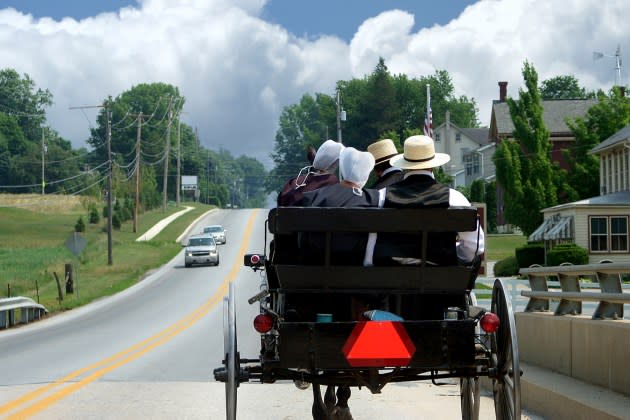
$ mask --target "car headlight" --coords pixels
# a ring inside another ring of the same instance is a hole
[[[192,257],[192,252],[186,252],[186,256]]]

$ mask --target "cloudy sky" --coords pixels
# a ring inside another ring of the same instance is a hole
[[[362,77],[372,71],[382,55],[392,75],[402,73],[415,77],[433,74],[437,68],[450,72],[457,93],[477,100],[481,125],[489,125],[491,101],[498,97],[498,80],[508,81],[508,95],[516,96],[522,83],[521,68],[525,59],[533,63],[541,80],[560,75],[573,74],[587,89],[609,89],[615,80],[615,50],[620,44],[622,56],[628,50],[630,2],[626,0],[451,0],[447,1],[381,0],[329,0],[307,1],[281,0],[0,0],[0,68],[12,68],[33,78],[38,87],[50,89],[56,102],[48,111],[49,124],[77,147],[84,145],[97,112],[69,111],[69,107],[100,104],[109,95],[116,96],[140,83],[163,82],[176,85],[187,99],[182,120],[198,130],[202,143],[210,149],[226,148],[236,155],[254,155],[268,166],[279,115],[284,107],[297,102],[304,93],[334,93],[335,81]],[[609,55],[593,61],[594,50]],[[628,85],[627,72],[622,68],[621,83]]]

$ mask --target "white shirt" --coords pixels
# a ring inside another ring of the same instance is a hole
[[[472,261],[475,256],[481,254],[485,251],[485,237],[484,232],[478,222],[476,231],[458,232],[458,241],[456,245],[456,249],[457,257],[463,261]],[[449,206],[471,206],[469,200],[460,192],[451,188],[449,190]],[[369,233],[364,261],[364,265],[369,266],[373,265],[373,253],[377,237],[377,233]],[[411,171],[405,171],[404,179],[413,174],[421,174],[430,176],[434,178],[432,171],[422,170],[415,170]],[[385,200],[386,187],[379,190],[379,208],[383,207]]]

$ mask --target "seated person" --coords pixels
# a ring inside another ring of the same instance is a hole
[[[340,143],[330,140],[326,140],[314,154],[314,148],[310,145],[307,151],[307,158],[311,164],[301,169],[299,175],[286,182],[278,196],[277,201],[277,206],[292,206],[301,200],[303,192],[312,191],[327,185],[337,184],[339,180],[334,174],[338,165],[339,155],[344,146]]]
[[[450,155],[442,153],[436,153],[433,140],[428,136],[419,135],[409,137],[404,143],[404,152],[390,159],[390,164],[403,170],[403,179],[385,188],[384,207],[403,208],[438,207],[447,208],[451,206],[472,206],[462,193],[436,181],[432,170],[450,161]],[[484,251],[484,232],[478,223],[476,231],[444,233],[430,233],[428,239],[427,264],[452,265],[459,263],[468,265],[476,263],[479,257]],[[390,264],[394,261],[404,262],[412,261],[420,256],[421,240],[415,235],[379,235],[374,250],[374,264]]]
[[[379,202],[379,194],[377,190],[363,188],[374,166],[374,158],[369,152],[362,152],[349,146],[340,153],[339,167],[342,180],[340,183],[323,187],[315,191],[305,192],[299,204],[303,206],[326,207],[377,207]],[[363,263],[368,235],[364,234],[344,233],[334,233],[332,238],[331,263],[347,265],[359,265]],[[303,233],[300,243],[304,247],[303,254],[309,256],[314,263],[322,263],[325,247],[325,235],[321,233]]]

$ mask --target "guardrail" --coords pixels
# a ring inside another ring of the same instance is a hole
[[[42,305],[37,303],[30,298],[26,297],[11,297],[0,299],[0,329],[10,328],[17,323],[16,314],[16,310],[19,311],[19,321],[22,325],[40,318],[49,311]]]
[[[624,293],[622,274],[630,274],[630,263],[613,263],[603,262],[598,264],[576,265],[564,265],[549,267],[532,267],[520,269],[520,274],[528,276],[531,291],[521,291],[521,295],[530,298],[524,312],[549,311],[549,300],[559,300],[559,304],[554,312],[555,315],[578,315],[582,313],[582,302],[599,302],[592,316],[592,319],[624,319],[624,304],[630,303],[630,293]],[[560,291],[549,291],[549,285],[560,285]],[[587,288],[600,288],[599,292],[582,291]],[[557,279],[557,283],[549,279]],[[579,281],[581,279],[590,281]]]

